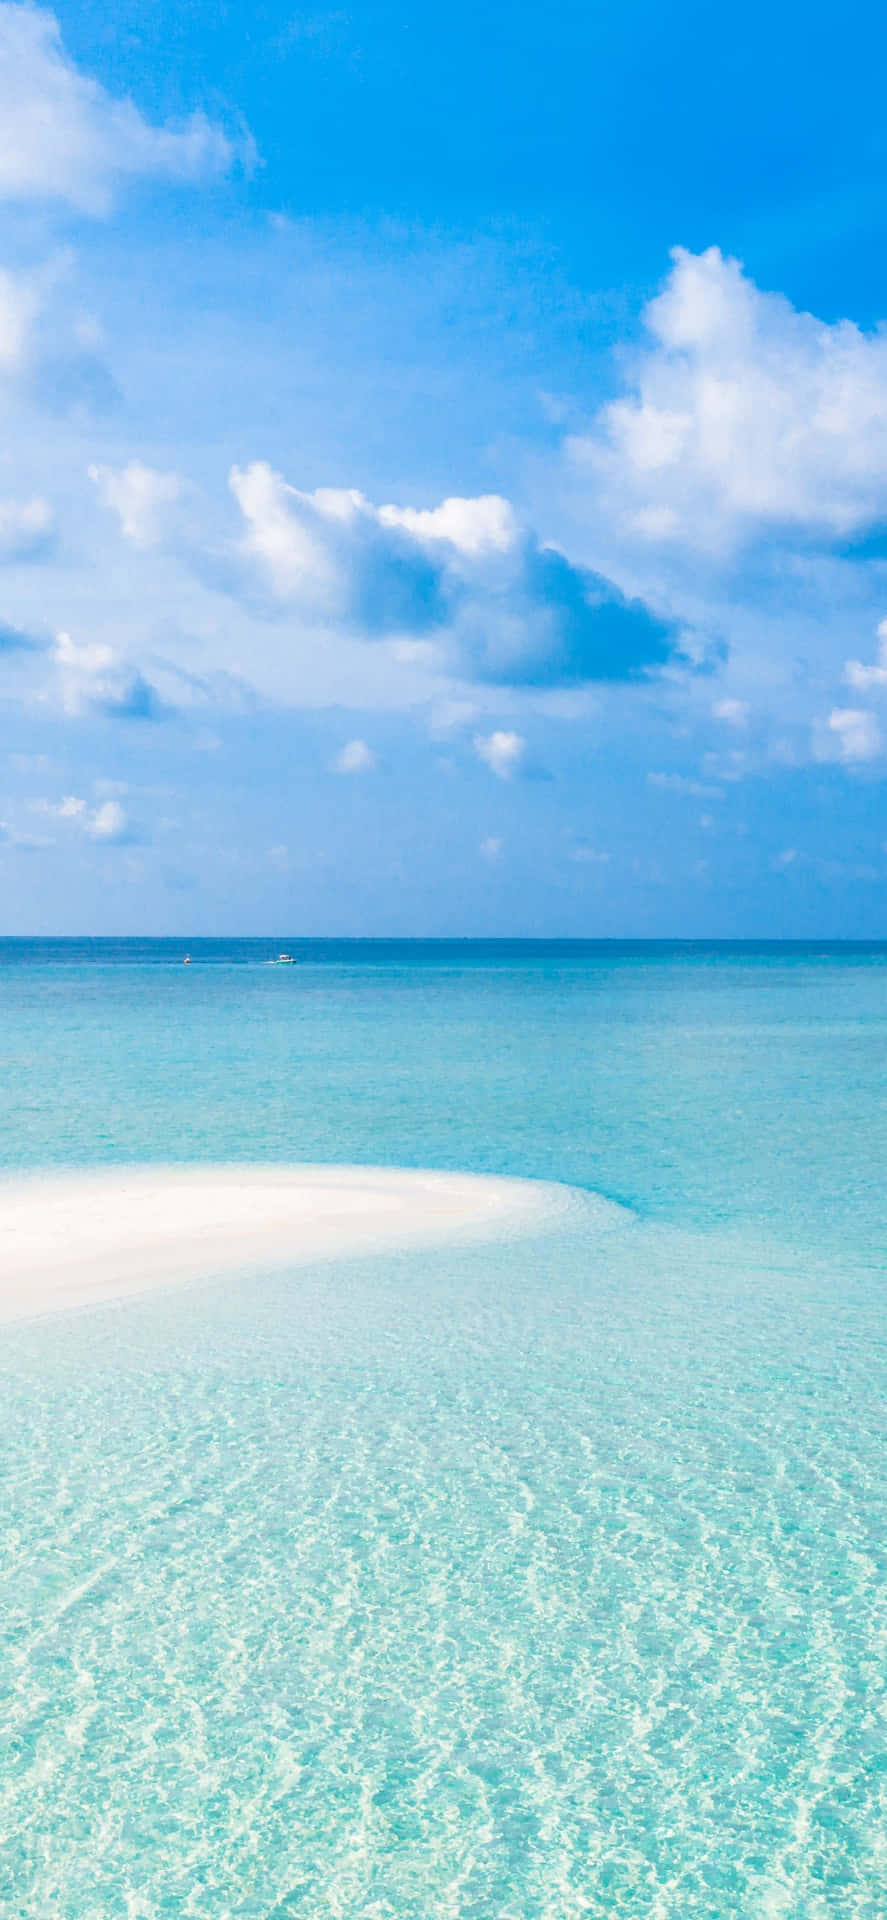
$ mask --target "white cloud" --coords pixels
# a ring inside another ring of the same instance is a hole
[[[712,709],[713,716],[728,725],[737,728],[746,726],[749,716],[749,708],[748,703],[739,699],[726,697],[716,701]]]
[[[520,769],[525,755],[526,743],[523,737],[512,731],[497,730],[486,736],[475,736],[474,746],[478,756],[496,776],[504,780],[510,780]]]
[[[403,638],[398,638],[390,642],[392,657],[405,664],[433,667],[436,659],[436,649],[433,642]]]
[[[257,581],[274,603],[293,608],[309,626],[337,626],[360,639],[408,640],[411,659],[425,638],[424,661],[464,679],[542,687],[636,679],[664,665],[677,649],[674,627],[636,600],[628,600],[609,579],[573,564],[556,547],[540,545],[502,497],[450,498],[431,510],[373,504],[357,489],[320,489],[309,493],[290,486],[263,461],[231,471],[230,484],[247,526],[238,549],[248,580]],[[438,643],[433,656],[426,647],[428,635]]]
[[[479,711],[477,704],[473,701],[458,697],[447,697],[437,703],[432,711],[429,724],[432,734],[444,737],[470,726],[478,719]]]
[[[117,515],[124,536],[137,546],[146,548],[159,540],[163,532],[164,508],[173,505],[181,496],[182,484],[176,473],[160,472],[134,460],[121,470],[99,465],[90,465],[87,472],[103,504]]]
[[[481,857],[489,863],[495,863],[501,855],[503,844],[502,839],[494,836],[489,836],[480,843],[478,851]]]
[[[723,792],[717,787],[677,773],[652,771],[647,774],[646,778],[649,785],[660,790],[701,798],[724,798]]]
[[[110,842],[124,838],[128,828],[127,816],[120,803],[113,799],[106,800],[91,808],[84,797],[70,794],[64,796],[59,802],[41,801],[35,803],[36,810],[43,815],[71,824],[91,839]]]
[[[880,728],[874,715],[864,710],[835,708],[829,715],[827,725],[835,740],[837,757],[844,763],[851,764],[869,761],[878,757],[882,749],[883,742]]]
[[[39,851],[51,846],[53,842],[45,836],[34,835],[21,831],[16,825],[4,820],[0,822],[0,846],[31,851]]]
[[[114,649],[105,643],[76,643],[67,632],[60,631],[51,650],[52,661],[59,671],[62,705],[69,714],[76,715],[91,708],[113,718],[149,719],[163,710],[155,689],[133,665],[119,658]]]
[[[878,647],[878,655],[876,664],[867,666],[856,660],[847,660],[844,676],[846,683],[858,691],[865,691],[887,686],[887,620],[882,620],[877,627]]]
[[[849,320],[828,324],[795,309],[784,296],[760,291],[737,263],[713,247],[698,256],[677,247],[666,284],[644,313],[649,342],[635,357],[629,391],[600,412],[592,432],[567,443],[571,458],[595,478],[605,510],[614,511],[623,529],[645,541],[674,542],[723,552],[766,528],[792,528],[829,538],[849,535],[887,515],[887,331],[865,334]]]
[[[256,462],[244,469],[232,468],[229,484],[248,525],[241,550],[259,564],[279,598],[297,601],[306,612],[324,620],[354,618],[357,623],[394,630],[419,625],[431,612],[438,586],[438,570],[448,562],[441,547],[470,560],[509,552],[519,541],[519,529],[510,503],[496,496],[446,500],[439,508],[427,511],[384,505],[377,507],[355,488],[321,488],[309,493],[288,485],[266,462]]]
[[[94,810],[88,820],[87,831],[92,838],[107,841],[120,839],[125,833],[128,825],[126,813],[117,800],[107,800]]]
[[[8,375],[18,373],[26,363],[33,324],[43,303],[46,274],[15,273],[0,268],[0,372]]]
[[[797,862],[798,854],[796,848],[791,847],[784,850],[772,858],[771,867],[776,871],[784,871]]]
[[[364,504],[361,494],[321,489],[313,496],[289,487],[265,462],[256,462],[246,469],[232,468],[229,484],[248,526],[241,546],[245,555],[259,562],[274,592],[282,599],[297,597],[318,616],[344,611],[331,542],[325,538],[327,527],[334,528],[360,518]]]
[[[61,631],[57,634],[53,649],[53,657],[63,671],[92,676],[102,672],[114,662],[113,649],[102,643],[76,643],[66,631]]]
[[[44,8],[0,2],[0,199],[18,201],[59,199],[82,212],[100,216],[110,208],[116,188],[128,177],[143,175],[186,180],[198,179],[225,171],[234,158],[231,142],[201,114],[195,114],[181,130],[149,124],[130,100],[113,98],[98,82],[80,73],[65,52],[56,15]]]
[[[500,496],[491,495],[472,498],[450,497],[435,509],[423,510],[385,506],[379,509],[379,518],[382,525],[401,527],[419,539],[447,541],[462,554],[473,556],[492,553],[509,553],[520,537],[519,524],[511,504]]]
[[[99,328],[71,302],[70,283],[76,258],[68,248],[56,249],[39,264],[27,269],[0,267],[0,371],[5,387],[16,388],[24,399],[61,400],[63,408],[78,398],[102,408],[116,392],[114,380],[100,353],[104,342]],[[2,168],[4,130],[0,121],[0,175]],[[66,297],[58,298],[60,288],[65,289]],[[36,387],[28,383],[37,374]]]
[[[347,742],[332,761],[332,770],[338,773],[349,775],[360,774],[374,771],[378,764],[376,755],[365,741],[358,738]]]
[[[54,531],[54,517],[48,502],[39,496],[28,501],[0,500],[0,561],[13,561],[34,555],[46,547]]]
[[[583,842],[579,842],[572,848],[570,856],[573,861],[579,864],[596,865],[605,865],[610,863],[610,854],[605,851],[599,850]]]

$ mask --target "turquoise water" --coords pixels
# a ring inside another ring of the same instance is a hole
[[[883,1168],[887,1143],[887,949],[302,946],[298,969],[269,969],[250,946],[193,947],[190,970],[174,946],[63,948],[0,942],[1,1161],[8,1167],[145,1159],[301,1158],[447,1166],[559,1179],[584,1191],[566,1222],[536,1238],[207,1282],[186,1291],[4,1330],[1,1344],[0,1908],[55,1920],[358,1920],[578,1920],[578,1916],[878,1916],[887,1912],[887,1577]]]

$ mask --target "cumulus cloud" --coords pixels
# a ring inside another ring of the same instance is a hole
[[[91,710],[115,719],[152,720],[162,717],[165,707],[156,690],[135,667],[119,658],[111,647],[101,643],[76,643],[67,632],[59,632],[51,650],[52,659],[59,672],[63,707],[72,715]]]
[[[156,543],[163,535],[165,510],[175,504],[182,492],[182,483],[175,473],[157,471],[135,460],[121,470],[99,465],[89,465],[88,476],[95,486],[102,504],[117,515],[123,535],[137,547],[147,547]]]
[[[127,816],[121,804],[115,800],[106,800],[92,812],[87,824],[87,830],[92,838],[105,841],[120,840],[126,834],[128,826]]]
[[[627,598],[614,583],[598,573],[573,565],[558,549],[540,545],[528,535],[519,548],[509,579],[481,589],[466,606],[456,636],[455,661],[469,677],[493,683],[547,687],[588,682],[627,682],[641,678],[682,652],[674,626],[652,613],[640,600]]]
[[[834,742],[835,756],[846,764],[863,763],[877,758],[882,751],[883,741],[880,728],[874,715],[864,710],[836,708],[829,713],[827,725]],[[827,748],[824,757],[830,757]]]
[[[478,556],[491,553],[509,553],[519,536],[518,522],[511,504],[498,495],[471,498],[451,497],[435,509],[421,510],[389,506],[379,509],[382,524],[402,527],[417,539],[445,540],[463,554]]]
[[[98,216],[108,211],[118,186],[129,177],[152,176],[193,181],[228,169],[235,154],[230,139],[198,112],[181,128],[151,125],[130,100],[113,98],[98,82],[80,73],[65,51],[57,18],[47,8],[0,2],[0,119],[4,128],[0,150],[0,199],[11,201],[60,200],[79,211]]]
[[[845,682],[858,691],[865,691],[887,687],[887,620],[882,620],[877,627],[878,648],[877,661],[872,665],[866,665],[857,660],[848,660],[845,667]]]
[[[665,664],[679,649],[675,629],[601,575],[573,565],[559,549],[542,545],[519,522],[510,503],[498,496],[452,498],[429,510],[374,504],[356,489],[328,489],[307,493],[290,486],[264,462],[231,471],[230,484],[246,523],[239,556],[277,605],[293,608],[308,624],[337,625],[360,637],[434,641],[441,667],[462,677],[499,684],[550,686],[598,680],[629,681]]]
[[[793,308],[785,296],[760,291],[737,262],[713,247],[698,256],[676,247],[670,277],[643,314],[648,338],[631,367],[628,391],[600,412],[591,432],[567,442],[571,460],[592,475],[623,529],[647,541],[727,551],[758,532],[779,527],[829,539],[847,538],[887,517],[887,330],[866,334],[847,319],[831,325]]]
[[[506,781],[512,779],[521,769],[525,757],[526,741],[516,731],[496,730],[486,736],[477,735],[473,743],[478,756],[497,777]]]
[[[360,774],[374,771],[378,764],[376,755],[365,741],[358,738],[347,742],[333,760],[331,769],[338,773],[348,775]]]
[[[446,612],[445,587],[440,567],[421,542],[375,507],[357,490],[324,488],[308,494],[287,485],[266,463],[256,462],[246,470],[233,469],[229,481],[248,528],[241,544],[242,556],[253,562],[276,600],[297,606],[305,617],[318,623],[344,623],[371,636],[423,632],[442,623]]]

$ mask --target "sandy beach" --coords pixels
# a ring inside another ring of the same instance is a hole
[[[531,1228],[555,1207],[554,1189],[528,1182],[424,1171],[355,1167],[244,1165],[179,1167],[158,1165],[25,1177],[0,1183],[0,1322],[34,1316],[240,1269],[284,1266],[335,1255],[492,1236]]]

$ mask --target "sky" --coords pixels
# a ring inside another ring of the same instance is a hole
[[[444,11],[380,1],[332,9],[84,0],[49,9],[0,3],[0,932],[21,933],[887,938],[887,147],[881,86],[887,27],[875,6],[651,4],[454,4]]]

